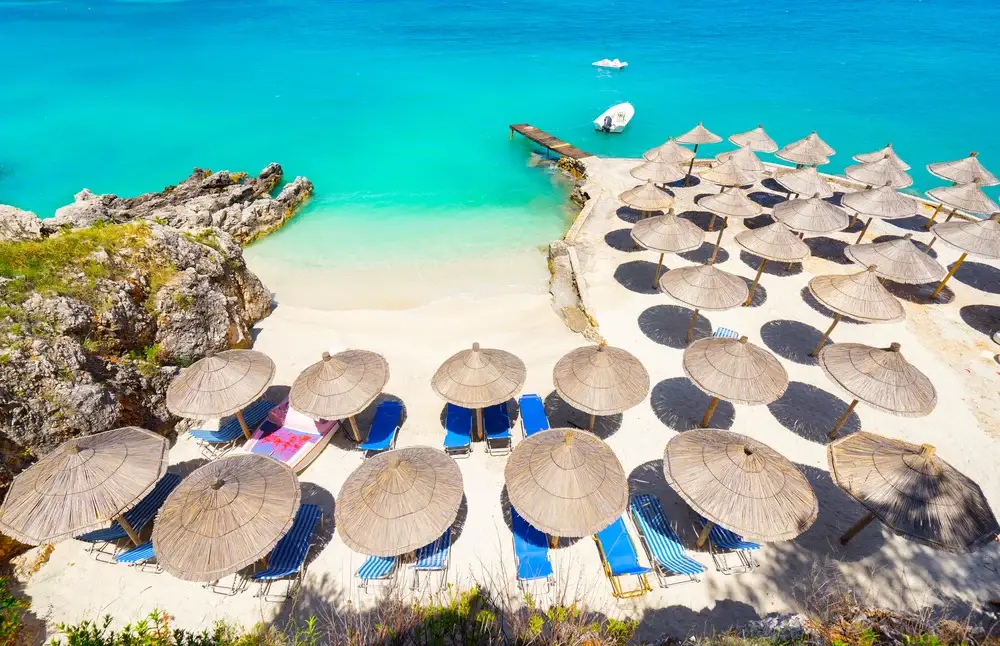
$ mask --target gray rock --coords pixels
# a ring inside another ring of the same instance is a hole
[[[42,237],[42,230],[41,221],[34,213],[6,205],[0,205],[0,242],[5,241],[16,242],[34,240]]]
[[[95,315],[93,308],[83,302],[68,297],[58,296],[44,298],[35,292],[21,305],[22,309],[29,314],[34,322],[48,324],[54,333],[63,334],[80,335],[84,336],[90,332],[92,319]]]
[[[54,218],[45,222],[46,228],[53,231],[64,226],[70,226],[75,228],[88,227],[102,221],[112,221],[112,217],[107,206],[107,196],[93,194],[89,189],[85,188],[74,196],[74,202],[56,210]]]

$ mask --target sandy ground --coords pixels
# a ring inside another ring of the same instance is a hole
[[[815,256],[799,269],[768,268],[751,307],[703,315],[696,328],[700,336],[719,326],[731,327],[779,355],[792,381],[786,396],[767,407],[719,405],[712,425],[745,433],[773,446],[800,466],[814,486],[821,506],[817,523],[796,541],[765,546],[756,556],[761,566],[751,574],[726,576],[717,572],[708,553],[693,554],[708,569],[700,582],[659,589],[634,602],[613,600],[592,539],[581,539],[552,552],[562,591],[583,601],[597,612],[642,619],[641,638],[726,627],[767,613],[802,609],[808,598],[822,595],[817,572],[834,572],[879,603],[908,608],[937,601],[978,606],[984,599],[1000,597],[1000,546],[991,546],[973,555],[946,555],[891,535],[876,522],[843,549],[835,539],[862,514],[860,508],[832,484],[827,470],[824,435],[851,400],[834,386],[807,355],[831,319],[802,294],[812,275],[855,271],[840,254],[845,242],[857,238],[857,230],[811,240]],[[547,294],[530,293],[458,298],[402,310],[318,311],[282,304],[260,325],[255,347],[271,355],[277,364],[276,384],[288,384],[325,349],[364,348],[384,353],[392,369],[387,393],[404,401],[406,414],[397,446],[442,446],[442,403],[431,391],[428,380],[442,360],[475,341],[517,353],[529,367],[525,391],[545,396],[553,426],[586,422],[552,394],[551,371],[557,359],[584,340],[566,330],[551,309]],[[689,311],[650,288],[656,255],[633,249],[627,232],[634,217],[613,197],[635,182],[627,175],[636,160],[590,159],[589,194],[598,201],[577,240],[589,297],[604,337],[641,358],[651,374],[651,397],[623,415],[600,420],[597,430],[621,458],[633,492],[656,492],[681,536],[692,546],[695,537],[691,512],[663,482],[661,454],[667,440],[697,424],[709,400],[682,375],[681,360]],[[898,340],[906,357],[934,380],[940,400],[934,413],[922,419],[898,418],[860,405],[845,427],[847,433],[860,428],[937,446],[940,455],[978,482],[995,508],[1000,509],[998,369],[992,358],[997,349],[987,336],[997,320],[1000,268],[972,259],[951,283],[944,304],[926,305],[906,300],[907,321],[888,325],[840,324],[832,339],[884,346]],[[357,590],[351,577],[364,558],[348,550],[335,533],[332,520],[335,495],[362,458],[340,434],[301,476],[304,502],[318,503],[327,515],[318,546],[312,551],[303,592],[295,603],[267,604],[246,592],[228,598],[171,577],[95,561],[73,540],[57,545],[49,561],[24,584],[35,614],[51,625],[111,612],[122,623],[156,608],[167,608],[181,626],[195,628],[221,617],[246,623],[291,615],[329,617],[347,601],[362,609],[371,608],[379,597]],[[459,461],[467,493],[459,517],[449,582],[465,587],[473,581],[506,587],[513,575],[512,539],[502,511],[504,457],[490,457],[478,442],[471,458]],[[745,226],[734,221],[724,235],[719,267],[752,280],[757,260],[741,254],[731,237]],[[678,190],[678,209],[705,227],[709,218],[694,205],[695,196],[718,189],[707,184]],[[171,451],[173,468],[185,474],[201,462],[195,445],[183,437]],[[903,234],[924,222],[917,218],[899,223],[873,225],[868,238]],[[711,251],[708,245],[684,257],[666,257],[668,268],[703,261]],[[959,253],[937,244],[942,262],[952,262]],[[412,579],[404,569],[400,579],[407,587]]]

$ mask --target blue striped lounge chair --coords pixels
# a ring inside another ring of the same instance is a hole
[[[542,398],[536,394],[524,394],[519,399],[520,419],[523,433],[525,437],[529,437],[533,434],[550,428],[549,422],[546,415]]]
[[[295,588],[300,585],[305,572],[305,561],[312,546],[316,528],[322,517],[319,507],[313,504],[303,504],[299,508],[291,528],[279,541],[269,556],[266,568],[252,575],[251,580],[259,582],[260,590],[256,596],[261,597],[266,601],[283,601],[291,597]],[[272,583],[282,579],[289,579],[285,594],[278,596],[270,594]]]
[[[652,590],[647,577],[650,568],[641,565],[638,560],[638,554],[628,532],[623,518],[619,517],[607,527],[596,534],[594,538],[604,567],[605,573],[612,586],[613,596],[620,599],[637,598]],[[621,577],[632,576],[638,581],[636,587],[629,589],[622,588]]]
[[[414,574],[413,589],[419,588],[421,574],[425,574],[429,579],[434,573],[439,574],[438,590],[445,589],[447,582],[447,578],[450,561],[450,554],[452,534],[450,527],[435,541],[417,550],[416,560],[411,567]],[[427,584],[430,585],[430,579]]]
[[[485,433],[487,450],[490,455],[505,455],[511,452],[512,446],[511,423],[506,402],[483,409],[483,421]]]
[[[147,566],[152,566],[154,572],[158,573],[162,570],[155,562],[155,555],[153,549],[152,541],[148,541],[138,546],[118,554],[114,558],[114,563],[124,564],[143,569]]]
[[[471,453],[472,410],[449,403],[446,408],[445,430],[446,434],[443,447],[446,453],[454,457],[468,457]]]
[[[218,430],[203,430],[197,429],[189,431],[189,435],[199,443],[201,452],[204,457],[211,460],[221,456],[236,446],[236,444],[245,438],[242,428],[238,420],[234,416],[222,423]],[[251,432],[257,429],[265,420],[275,404],[266,400],[258,400],[243,410],[244,420]]]
[[[387,557],[369,556],[356,573],[359,583],[359,587],[368,593],[371,583],[388,583],[394,577],[398,561],[397,557]]]
[[[166,473],[149,493],[132,508],[123,514],[124,519],[137,533],[142,531],[153,519],[169,494],[174,490],[181,480],[179,475],[171,473]],[[118,550],[115,545],[118,541],[128,538],[128,534],[118,522],[114,522],[110,527],[89,532],[76,537],[77,539],[91,544],[88,550],[97,560],[105,562],[114,562],[114,553]]]
[[[555,584],[554,570],[549,557],[549,549],[546,535],[523,519],[511,505],[510,510],[511,516],[515,563],[517,570],[517,582],[520,589],[526,593],[529,585],[543,580],[549,588]]]
[[[402,413],[402,406],[400,402],[387,400],[379,404],[366,439],[358,448],[363,451],[366,458],[384,451],[390,450],[394,447]]]
[[[677,576],[684,576],[685,580],[673,582],[698,581],[698,576],[704,572],[704,566],[686,555],[683,545],[665,517],[659,501],[655,496],[648,494],[631,496],[629,509],[631,517],[640,537],[640,541],[644,548],[661,587],[671,586],[670,579]]]
[[[741,336],[735,331],[731,329],[725,327],[721,327],[716,329],[714,333],[714,337],[722,338],[726,338],[737,339]]]
[[[713,523],[709,533],[710,550],[717,570],[724,574],[734,574],[750,572],[758,566],[753,558],[751,552],[759,550],[761,545],[753,542],[746,541],[740,536],[731,531]],[[738,564],[730,565],[727,558],[728,554],[733,554],[738,560]],[[706,522],[705,518],[700,518],[703,527]]]

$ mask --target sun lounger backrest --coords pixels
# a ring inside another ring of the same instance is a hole
[[[633,570],[639,566],[637,552],[629,536],[623,519],[620,517],[609,526],[597,533],[597,537],[604,551],[604,556],[613,574]]]
[[[703,566],[688,557],[678,537],[664,515],[659,499],[650,494],[641,494],[630,497],[630,510],[652,558],[658,561],[663,568],[679,574],[697,575],[704,571]]]
[[[400,402],[392,400],[386,400],[379,404],[366,439],[360,448],[371,450],[387,450],[392,443],[393,436],[398,428],[402,413],[402,406]]]
[[[288,568],[294,566],[295,568],[304,561],[312,541],[316,526],[321,516],[321,512],[318,506],[313,504],[302,504],[299,509],[290,530],[279,541],[272,551],[268,561],[268,569]]]
[[[387,557],[369,556],[359,569],[357,573],[358,578],[364,580],[373,580],[382,579],[388,577],[394,569],[396,562],[396,557]]]
[[[446,414],[445,427],[449,432],[460,435],[471,435],[472,423],[472,410],[449,403],[446,408]]]
[[[485,429],[487,435],[496,435],[508,433],[511,425],[506,402],[487,407],[483,411],[483,421]]]
[[[523,519],[512,506],[510,507],[515,554],[518,562],[518,578],[523,579],[535,579],[548,577],[554,572],[548,556],[548,545],[546,535]]]
[[[519,397],[519,404],[521,421],[526,437],[543,430],[548,430],[550,427],[544,408],[544,403],[540,396],[536,394],[526,394]]]
[[[152,540],[147,542],[119,554],[114,559],[115,563],[132,564],[142,563],[146,561],[152,560],[155,556],[153,549]]]
[[[714,333],[715,337],[723,338],[727,338],[738,339],[740,335],[735,331],[731,329],[725,327],[721,327],[716,329]]]
[[[421,548],[418,552],[415,567],[418,569],[440,569],[446,566],[450,554],[451,540],[451,529],[449,528],[444,534],[432,543]]]
[[[143,529],[155,516],[167,497],[176,487],[182,479],[177,474],[167,473],[161,478],[150,492],[134,507],[123,514],[124,518],[137,532]],[[110,527],[90,532],[76,537],[79,540],[92,543],[109,542],[125,538],[127,534],[118,522],[114,522]]]

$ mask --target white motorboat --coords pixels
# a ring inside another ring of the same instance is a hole
[[[635,112],[634,108],[631,103],[625,102],[613,106],[609,108],[594,120],[595,130],[611,133],[619,133],[623,132],[625,128],[633,117]]]
[[[605,58],[598,61],[593,62],[592,65],[598,67],[614,69],[624,69],[628,64],[627,62],[621,61],[617,58],[613,59],[609,59]]]

